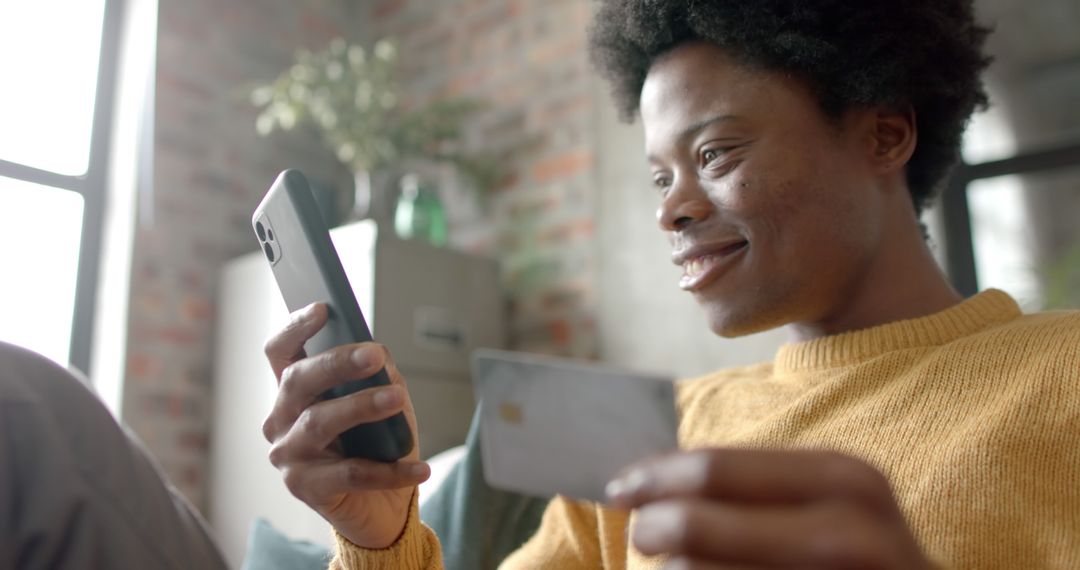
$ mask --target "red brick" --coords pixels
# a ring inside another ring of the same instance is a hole
[[[175,345],[194,345],[200,342],[204,336],[186,327],[175,325],[167,325],[165,326],[148,328],[144,331],[147,337],[166,342]]]
[[[127,373],[132,376],[142,378],[155,378],[160,375],[163,369],[163,363],[161,359],[157,357],[145,354],[134,354],[128,357]]]
[[[187,319],[195,321],[209,321],[214,315],[213,305],[205,300],[197,298],[190,298],[185,300],[182,307],[182,313]]]
[[[332,21],[309,12],[305,12],[302,17],[302,26],[305,31],[312,32],[315,36],[323,39],[327,42],[332,39],[343,35],[340,27]]]
[[[507,13],[509,17],[514,18],[520,16],[523,12],[525,7],[523,0],[513,0],[508,2],[507,9]]]
[[[400,12],[406,5],[406,0],[383,0],[374,7],[372,13],[373,18],[377,20],[385,20]]]
[[[530,63],[540,66],[551,64],[575,57],[584,58],[586,51],[584,33],[570,37],[538,44],[528,50],[528,59]]]
[[[537,111],[539,117],[538,124],[550,124],[578,120],[592,111],[593,105],[592,97],[587,93],[552,102]]]
[[[562,345],[568,344],[573,334],[573,329],[570,323],[565,319],[559,319],[548,324],[547,329],[551,340],[557,344]]]
[[[181,433],[177,438],[177,443],[180,448],[187,451],[191,451],[199,453],[204,453],[208,448],[208,436],[204,433],[190,430]]]
[[[156,77],[157,88],[163,92],[179,93],[186,99],[190,98],[204,102],[214,97],[210,90],[203,86],[178,74],[165,70],[158,70]]]
[[[201,488],[203,481],[203,470],[200,465],[194,465],[183,468],[180,480],[181,487],[197,489]]]
[[[548,182],[559,179],[563,179],[587,170],[593,166],[594,158],[592,151],[582,150],[567,152],[546,160],[534,164],[532,168],[532,176],[539,182]]]
[[[595,232],[595,222],[590,219],[582,219],[562,223],[546,229],[541,232],[537,237],[537,241],[541,243],[569,241],[573,239],[583,239],[591,238]]]

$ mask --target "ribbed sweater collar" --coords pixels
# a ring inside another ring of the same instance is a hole
[[[1008,294],[996,289],[989,289],[948,309],[923,317],[898,321],[870,328],[782,346],[777,353],[774,363],[774,373],[783,374],[854,364],[885,353],[911,348],[939,346],[997,324],[1012,320],[1021,314],[1019,306]]]

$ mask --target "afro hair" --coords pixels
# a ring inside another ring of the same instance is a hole
[[[974,109],[985,107],[988,101],[979,75],[991,60],[981,50],[989,30],[976,24],[971,0],[602,0],[589,32],[590,58],[598,71],[610,84],[621,119],[632,122],[638,111],[640,93],[650,67],[657,58],[686,41],[707,41],[719,46],[746,66],[792,74],[809,83],[827,117],[837,118],[846,110],[855,106],[909,105],[914,109],[920,139],[905,172],[917,213],[930,201],[957,160],[963,131]]]

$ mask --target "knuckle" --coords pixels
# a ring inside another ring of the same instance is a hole
[[[269,338],[264,344],[264,353],[269,357],[288,357],[293,355],[287,354],[282,354],[292,338],[302,329],[304,322],[302,311],[296,311],[291,314],[288,322],[276,333]]]
[[[831,470],[836,488],[847,494],[850,499],[874,509],[883,514],[891,513],[893,501],[890,482],[884,474],[869,464],[859,459],[839,454],[835,454],[832,459],[834,465]]]
[[[349,358],[350,352],[346,346],[342,346],[321,355],[318,361],[321,374],[327,377],[333,377],[347,371],[349,362]]]
[[[381,367],[387,367],[385,368],[396,370],[395,362],[390,350],[385,344],[374,343],[378,350],[374,352],[376,356],[375,364]]]
[[[371,469],[366,466],[354,463],[346,465],[345,477],[347,484],[351,487],[364,487],[370,485],[374,482],[374,475]]]
[[[814,555],[820,562],[832,566],[866,568],[878,568],[881,561],[882,546],[873,529],[878,528],[866,518],[861,510],[853,507],[839,504],[832,504],[820,507],[820,522],[810,532],[811,547]]]
[[[849,488],[854,485],[863,490],[871,489],[878,490],[882,487],[888,488],[888,484],[883,475],[867,463],[859,459],[838,452],[830,451],[823,453],[822,458],[826,466],[826,472],[834,484]]]
[[[304,478],[300,469],[294,468],[290,468],[283,471],[283,481],[286,487],[293,496],[302,499],[305,494],[304,483]]]
[[[860,468],[862,463],[850,456],[837,451],[826,451],[816,452],[820,459],[829,469],[832,474],[845,474],[854,468]]]
[[[864,464],[863,474],[864,480],[868,490],[872,491],[878,494],[882,494],[887,495],[891,494],[891,485],[887,477],[881,472],[866,464]]]
[[[837,533],[836,529],[818,526],[808,531],[808,536],[807,536],[812,557],[822,563],[835,563],[846,558],[846,537]]]
[[[261,426],[261,432],[265,440],[271,443],[273,443],[276,437],[276,426],[272,415],[265,418]]]
[[[322,421],[321,415],[314,408],[306,408],[298,417],[294,425],[294,429],[308,437],[317,440],[321,440],[324,436],[326,431]]]
[[[280,344],[279,335],[275,335],[265,341],[263,347],[263,352],[268,358],[272,358],[276,357],[279,351],[278,346]]]
[[[298,382],[302,379],[305,366],[304,361],[300,360],[289,365],[283,370],[279,387],[279,391],[287,397],[294,393]]]
[[[273,444],[268,453],[268,461],[276,468],[281,469],[286,463],[287,457],[287,453],[284,447],[280,444]]]
[[[846,530],[847,526],[839,510],[832,505],[827,508],[822,508],[819,513],[820,523],[812,526],[808,536],[813,555],[821,562],[834,563],[846,560],[850,557],[849,550],[851,546],[851,536]]]

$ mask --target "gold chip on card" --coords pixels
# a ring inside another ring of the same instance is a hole
[[[512,402],[502,402],[499,407],[500,417],[504,422],[514,425],[520,425],[523,420],[523,414],[521,406],[519,404]]]

